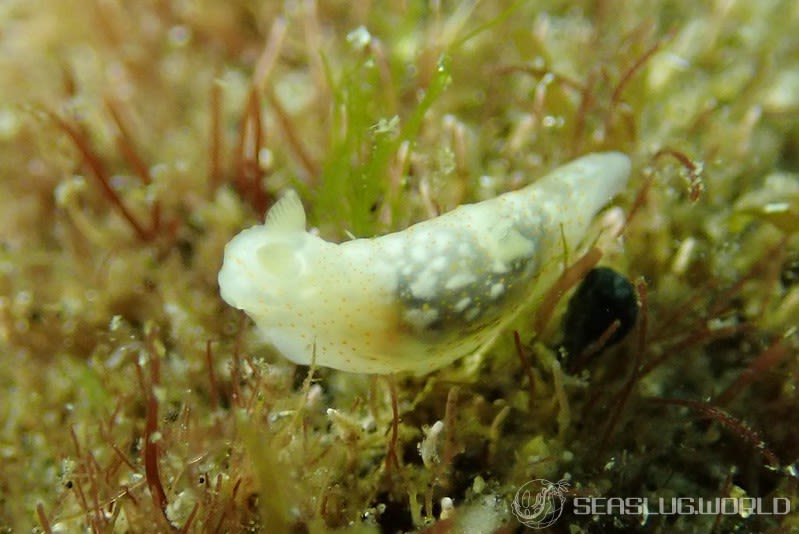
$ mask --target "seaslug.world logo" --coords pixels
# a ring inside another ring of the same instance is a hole
[[[545,528],[555,523],[561,515],[568,491],[569,484],[564,478],[554,483],[544,479],[536,479],[526,483],[518,489],[514,497],[511,507],[514,514],[520,522],[530,528],[537,529]]]

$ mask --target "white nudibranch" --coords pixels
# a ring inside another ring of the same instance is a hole
[[[291,361],[308,365],[314,357],[317,365],[358,373],[429,372],[484,347],[521,308],[534,301],[559,276],[565,251],[574,251],[584,238],[594,215],[624,188],[630,171],[629,158],[617,152],[590,154],[562,166],[527,187],[483,202],[466,205],[395,233],[369,239],[356,239],[336,245],[306,231],[305,211],[297,195],[291,190],[269,211],[264,224],[244,230],[227,244],[218,279],[222,298],[233,307],[243,310],[253,319],[264,338]]]

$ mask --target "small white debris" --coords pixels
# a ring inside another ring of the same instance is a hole
[[[425,467],[430,468],[434,465],[440,463],[439,448],[439,439],[444,429],[444,422],[439,420],[434,423],[431,427],[422,429],[426,437],[418,444],[418,449]]]
[[[357,50],[362,50],[370,44],[372,37],[367,28],[363,26],[360,26],[352,31],[346,36],[346,40]]]

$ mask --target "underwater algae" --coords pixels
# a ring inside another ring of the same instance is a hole
[[[793,2],[523,2],[143,1],[6,2],[0,6],[0,140],[0,266],[0,529],[37,531],[522,532],[511,506],[516,491],[531,479],[567,480],[569,497],[789,498],[794,507],[787,515],[582,515],[570,505],[550,528],[557,531],[753,532],[797,529],[797,324],[799,320],[799,36],[799,7]],[[580,155],[604,151],[623,151],[633,162],[628,186],[597,219],[593,245],[569,252],[562,274],[540,303],[513,320],[486,354],[466,357],[425,376],[371,376],[293,364],[260,340],[251,322],[221,300],[216,279],[226,243],[240,230],[261,222],[268,207],[290,187],[302,197],[310,227],[331,242],[382,235],[527,185]],[[613,268],[631,281],[639,304],[637,324],[621,343],[585,354],[576,370],[564,350],[563,315],[575,287],[596,266]]]

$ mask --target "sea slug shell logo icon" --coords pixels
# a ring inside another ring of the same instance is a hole
[[[526,483],[517,490],[512,503],[512,511],[519,521],[530,528],[537,529],[545,528],[555,523],[559,518],[562,512],[569,486],[568,482],[562,479],[554,483],[544,479],[536,479]]]

